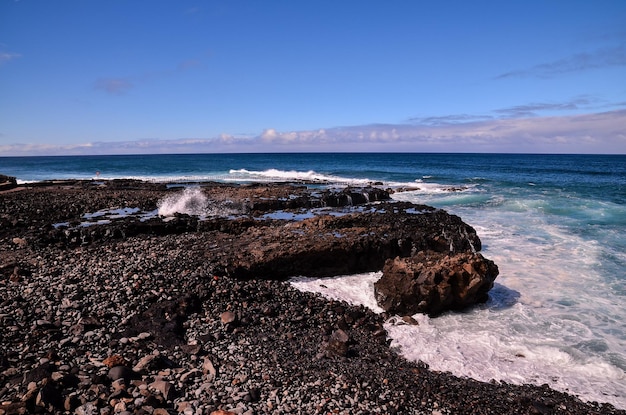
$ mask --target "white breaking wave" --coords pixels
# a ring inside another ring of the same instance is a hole
[[[287,181],[301,181],[314,183],[333,184],[364,185],[370,184],[373,181],[366,179],[346,178],[318,173],[312,170],[306,171],[298,171],[292,170],[288,171],[275,169],[270,169],[262,171],[256,171],[244,169],[232,170],[228,173],[232,176],[226,180],[236,181],[246,180],[264,182]]]
[[[226,174],[213,173],[211,174],[177,175],[163,175],[147,176],[137,175],[101,176],[96,179],[101,181],[120,179],[137,180],[155,183],[198,183],[215,181],[213,182],[226,182],[230,175]]]
[[[412,182],[400,182],[392,181],[384,182],[367,178],[350,178],[319,173],[312,170],[304,171],[269,169],[261,171],[257,171],[244,169],[231,169],[228,176],[223,178],[224,181],[230,181],[239,182],[246,181],[270,183],[275,182],[287,182],[294,181],[310,183],[323,184],[331,186],[363,186],[374,185],[388,187],[394,189],[400,189],[413,191],[419,193],[430,194],[449,193],[453,190],[456,193],[475,188],[475,185],[458,187],[436,183],[427,183],[418,178]]]

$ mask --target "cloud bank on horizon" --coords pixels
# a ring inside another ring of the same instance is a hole
[[[154,154],[183,153],[305,152],[348,152],[361,151],[384,152],[503,152],[578,153],[620,154],[626,146],[626,110],[569,116],[560,116],[533,118],[516,118],[433,124],[377,124],[302,131],[279,131],[270,128],[253,137],[225,135],[209,138],[151,139],[114,142],[97,142],[66,145],[60,144],[0,145],[0,154],[15,155]]]
[[[437,3],[403,2],[389,5],[354,1],[288,2],[219,1],[204,3],[193,0],[137,2],[114,0],[104,3],[69,0],[64,2],[0,1],[0,156],[164,153],[331,152],[335,151],[589,153],[626,154],[626,1],[607,0],[602,7],[586,2],[528,0],[522,3],[472,3],[451,0]]]

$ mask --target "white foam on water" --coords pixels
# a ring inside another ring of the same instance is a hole
[[[367,179],[358,179],[335,176],[318,173],[312,170],[304,171],[270,169],[261,171],[257,171],[244,169],[233,169],[229,172],[231,176],[225,180],[232,181],[240,181],[245,180],[265,182],[288,181],[301,181],[315,183],[327,183],[353,185],[367,185],[372,182]]]
[[[365,178],[362,179],[342,177],[319,173],[312,170],[304,171],[270,169],[259,171],[243,169],[231,169],[228,173],[210,172],[203,174],[179,175],[158,175],[154,176],[130,175],[123,176],[103,175],[98,177],[99,180],[125,179],[161,183],[190,183],[215,182],[228,182],[243,183],[247,182],[260,183],[291,182],[302,182],[316,184],[339,186],[368,186],[376,181]],[[414,183],[392,183],[388,186],[396,187],[405,186],[403,187],[411,186],[416,187]],[[85,177],[85,179],[92,179],[92,177]]]
[[[316,217],[314,213],[310,211],[306,211],[301,213],[287,212],[282,210],[278,210],[265,214],[261,216],[260,220],[266,219],[281,220],[287,220],[300,221],[311,218]]]
[[[483,243],[482,255],[495,261],[501,271],[488,302],[463,313],[447,313],[436,318],[415,314],[418,326],[397,324],[398,318],[387,321],[386,326],[394,347],[408,359],[426,362],[432,370],[444,371],[485,381],[496,380],[519,384],[547,384],[554,389],[570,393],[588,401],[608,402],[619,408],[626,408],[626,322],[624,318],[623,297],[613,292],[601,270],[602,256],[612,249],[592,239],[584,239],[553,216],[544,214],[545,200],[493,197],[485,199],[484,195],[444,194],[417,192],[394,193],[394,198],[439,206],[449,204],[457,214],[476,229]],[[331,279],[299,279],[291,284],[302,290],[320,292],[327,297],[365,305],[380,313],[374,297],[373,283],[380,277],[379,272]],[[478,203],[492,207],[476,209],[473,203],[462,203],[465,196],[482,196]]]
[[[411,182],[403,182],[393,181],[385,182],[383,186],[397,190],[401,193],[407,193],[411,195],[438,195],[436,196],[447,195],[454,197],[462,194],[464,195],[476,189],[476,185],[474,184],[464,185],[458,186],[433,182],[425,182],[421,179],[417,179]]]
[[[313,278],[301,276],[290,279],[290,284],[299,290],[309,292],[316,292],[330,299],[345,301],[351,304],[360,304],[369,308],[378,313],[383,312],[383,309],[379,307],[373,295],[374,289],[374,283],[381,277],[382,273],[378,272],[372,272],[363,274],[340,276],[329,278]]]
[[[384,182],[367,178],[350,178],[320,173],[311,170],[305,171],[270,169],[258,171],[243,169],[231,169],[228,176],[223,178],[224,181],[231,181],[240,182],[244,181],[259,182],[286,182],[295,181],[319,184],[325,184],[333,187],[350,186],[367,186],[377,183],[378,185],[393,188],[411,188],[432,193],[448,193],[452,190],[461,191],[474,187],[474,185],[457,187],[435,183],[427,183],[419,179],[412,182],[400,182],[392,181]]]
[[[127,217],[138,213],[141,210],[138,208],[134,208],[126,207],[124,208],[118,208],[108,209],[97,211],[93,213],[87,213],[83,215],[83,218],[89,220],[94,219],[100,217],[106,217],[110,219],[118,219]]]
[[[180,174],[170,175],[152,175],[148,176],[138,175],[121,175],[117,176],[111,175],[97,177],[101,181],[121,179],[134,180],[156,183],[191,183],[214,182],[222,182],[229,181],[230,176],[228,174],[214,173],[209,173],[205,174],[181,175]]]
[[[408,359],[427,363],[432,370],[447,372],[484,381],[496,380],[519,384],[547,384],[552,388],[576,395],[585,400],[611,403],[620,408],[626,407],[626,400],[623,389],[625,379],[623,370],[600,357],[587,356],[567,345],[568,337],[575,337],[577,342],[594,337],[592,332],[582,323],[564,318],[559,321],[553,321],[540,315],[544,312],[539,308],[508,300],[508,309],[499,303],[500,299],[492,299],[485,305],[466,313],[453,313],[434,318],[419,314],[413,316],[418,322],[417,326],[404,324],[397,318],[392,318],[384,324],[392,341],[391,346]],[[290,283],[299,290],[319,293],[328,298],[365,306],[376,312],[383,312],[375,301],[373,284],[382,276],[380,272],[328,278],[314,278],[300,277],[291,279]],[[496,287],[497,295],[506,297],[511,295],[508,288]]]

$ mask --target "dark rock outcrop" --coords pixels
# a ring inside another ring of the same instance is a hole
[[[409,258],[398,258],[387,260],[383,270],[383,277],[375,283],[375,293],[378,304],[388,312],[403,315],[420,312],[436,315],[448,310],[461,310],[477,303],[485,302],[488,297],[487,293],[493,286],[494,281],[498,274],[498,268],[493,261],[484,258],[481,254],[467,253],[448,254],[423,251]]]
[[[372,187],[368,187],[358,188],[350,187],[340,190],[326,190],[319,192],[311,192],[302,187],[283,186],[282,189],[292,189],[291,193],[277,198],[275,192],[281,190],[270,187],[264,187],[268,191],[265,195],[256,193],[251,199],[250,206],[250,211],[265,212],[274,210],[308,208],[355,206],[377,201],[382,201],[390,199],[389,191],[380,188]],[[260,189],[260,185],[255,188]]]
[[[121,180],[106,182],[82,181],[47,183],[34,187],[26,187],[8,197],[0,198],[0,241],[4,235],[16,250],[30,246],[43,247],[51,245],[74,247],[152,235],[160,236],[199,233],[209,234],[214,243],[206,247],[206,256],[218,274],[240,278],[285,279],[297,275],[321,277],[381,270],[389,258],[413,256],[422,251],[439,253],[436,275],[443,274],[446,267],[458,267],[458,260],[444,259],[449,255],[479,252],[481,243],[474,229],[456,216],[428,206],[389,201],[389,191],[373,187],[318,190],[296,185],[263,185],[237,186],[208,183],[203,185],[202,191],[209,202],[212,215],[205,218],[184,214],[169,217],[130,215],[117,219],[104,216],[104,212],[122,207],[154,212],[163,198],[175,196],[180,189],[155,184]],[[419,279],[420,290],[416,289],[413,282],[406,287],[399,283],[395,284],[397,290],[406,288],[410,290],[393,294],[393,300],[384,301],[386,310],[422,311],[435,314],[449,308],[462,308],[481,299],[459,293],[469,290],[460,286],[474,282],[460,277],[451,282],[444,278],[444,282]],[[97,222],[86,222],[92,217],[108,220]],[[445,288],[450,284],[455,287],[452,294]],[[15,261],[11,260],[5,268],[10,270]],[[392,295],[380,288],[380,295]],[[481,285],[481,291],[491,286]]]
[[[0,191],[9,190],[17,187],[17,182],[15,177],[8,176],[0,174]]]
[[[397,256],[406,257],[423,250],[431,250],[439,252],[470,252],[475,249],[480,249],[480,241],[474,229],[462,221],[459,217],[434,208],[406,203],[393,203],[384,202],[371,206],[365,211],[351,213],[340,216],[323,215],[300,221],[271,221],[248,228],[236,238],[230,235],[222,240],[216,240],[216,256],[222,255],[220,263],[225,273],[240,278],[259,278],[282,279],[297,275],[322,277],[381,270],[386,260]]]

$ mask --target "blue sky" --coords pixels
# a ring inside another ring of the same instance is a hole
[[[262,1],[0,0],[0,155],[237,152],[352,151],[626,153],[626,0],[580,1]]]

